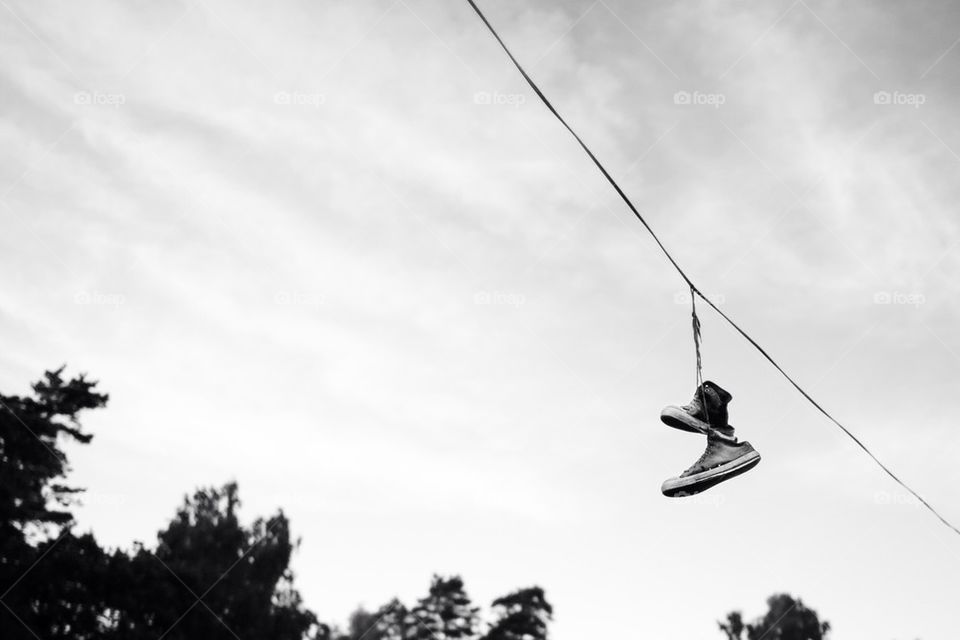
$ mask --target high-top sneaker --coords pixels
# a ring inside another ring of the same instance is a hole
[[[715,433],[710,432],[708,436],[707,448],[698,460],[678,477],[667,479],[662,486],[662,493],[669,497],[679,497],[697,494],[718,484],[748,471],[758,464],[761,458],[759,453],[747,442],[731,442]]]
[[[672,406],[665,407],[661,413],[661,420],[667,425],[684,431],[707,434],[713,429],[730,440],[733,435],[733,429],[728,424],[727,404],[732,400],[732,395],[711,381],[705,381],[698,387],[690,403],[682,407]]]

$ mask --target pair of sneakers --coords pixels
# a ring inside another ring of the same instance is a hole
[[[667,406],[661,413],[661,420],[669,426],[685,431],[707,435],[707,447],[699,459],[679,476],[665,480],[661,489],[663,494],[669,497],[678,497],[696,494],[752,469],[760,460],[760,455],[747,441],[739,442],[734,434],[734,429],[728,422],[727,404],[732,400],[731,394],[708,380],[698,387],[691,402],[683,407]]]

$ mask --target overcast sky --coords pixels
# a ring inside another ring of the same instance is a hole
[[[111,396],[109,408],[85,417],[95,442],[70,450],[73,482],[90,489],[79,522],[109,545],[150,542],[192,488],[238,480],[247,519],[283,508],[304,543],[293,561],[306,603],[325,620],[343,623],[353,607],[422,596],[433,572],[460,573],[479,604],[530,583],[542,585],[556,608],[555,640],[621,636],[684,640],[720,636],[714,621],[735,607],[757,616],[773,591],[797,593],[847,640],[955,638],[960,540],[914,503],[711,311],[702,311],[705,375],[732,392],[731,422],[764,456],[755,471],[691,500],[667,500],[658,487],[698,458],[704,442],[658,422],[661,407],[689,401],[695,377],[688,305],[681,280],[581,152],[525,85],[465,2],[451,0],[48,2],[2,0],[0,8],[0,217],[0,330],[4,335],[2,391],[23,394],[46,367],[89,372]],[[692,277],[828,408],[948,517],[960,521],[960,434],[957,429],[960,200],[960,11],[952,1],[693,3],[485,0],[481,5],[546,92],[603,159]]]

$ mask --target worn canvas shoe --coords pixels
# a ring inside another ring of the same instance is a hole
[[[679,497],[697,494],[718,484],[750,470],[760,462],[760,454],[747,442],[732,443],[716,434],[709,434],[707,448],[698,460],[678,477],[667,479],[662,486],[662,493],[669,497]]]
[[[666,425],[685,431],[707,434],[713,429],[720,431],[723,435],[732,436],[732,428],[728,428],[728,416],[727,405],[732,399],[732,395],[712,382],[708,381],[698,387],[690,404],[681,407],[668,406],[661,411],[661,419]]]

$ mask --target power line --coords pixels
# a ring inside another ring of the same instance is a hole
[[[888,475],[911,494],[946,526],[959,535],[960,530],[943,516],[929,503],[913,489],[898,477],[892,470],[879,460],[862,441],[828,412],[801,387],[767,352],[767,351],[696,287],[667,249],[652,228],[616,181],[581,138],[560,114],[543,92],[523,68],[495,29],[477,5],[474,0],[466,0],[486,26],[527,83],[548,109],[573,137],[639,221],[653,238],[663,253],[688,286],[693,294],[697,295],[712,308],[745,339],[808,401],[852,440]]]

